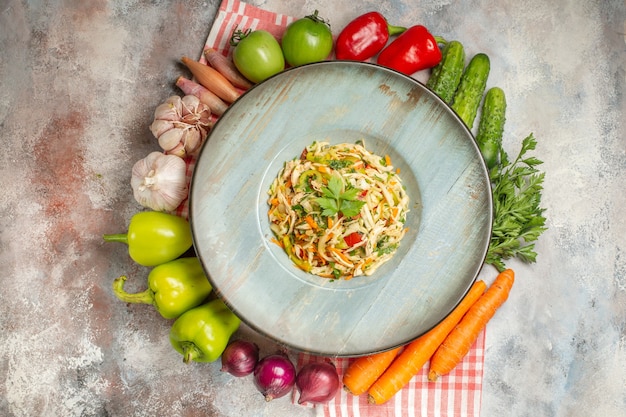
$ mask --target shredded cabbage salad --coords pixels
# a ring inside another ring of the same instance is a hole
[[[274,241],[283,248],[296,266],[305,271],[329,279],[349,279],[363,275],[370,275],[393,256],[407,230],[404,225],[409,208],[409,199],[402,184],[399,173],[392,165],[389,156],[381,157],[366,150],[363,142],[359,141],[354,144],[344,143],[331,146],[328,142],[315,142],[305,148],[300,157],[286,162],[271,185],[268,194],[270,227],[275,237]]]

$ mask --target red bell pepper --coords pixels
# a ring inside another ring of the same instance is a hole
[[[436,66],[442,60],[442,54],[435,37],[423,25],[417,25],[409,28],[388,45],[379,55],[377,61],[378,64],[394,69],[405,74],[410,75],[418,71]]]
[[[354,232],[344,237],[344,240],[349,247],[351,247],[361,242],[362,238],[361,234],[357,232]]]
[[[390,37],[401,33],[405,31],[405,27],[389,25],[383,15],[377,12],[369,12],[358,17],[351,21],[340,33],[336,41],[335,54],[337,59],[341,59],[363,61],[372,57],[382,50]]]

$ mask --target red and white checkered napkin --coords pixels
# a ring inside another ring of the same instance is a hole
[[[223,0],[216,16],[205,44],[205,48],[211,48],[227,56],[231,55],[231,48],[230,41],[233,31],[237,28],[243,30],[251,29],[252,30],[263,29],[273,34],[277,39],[281,38],[286,26],[294,20],[293,17],[276,13],[261,9],[238,0]],[[188,215],[188,201],[186,198],[175,211],[175,214],[186,218]],[[187,178],[189,184],[195,165],[195,157],[189,157],[186,159],[187,165]],[[199,61],[207,62],[201,52]]]
[[[367,402],[367,393],[357,396],[349,394],[343,390],[339,391],[333,400],[323,405],[316,405],[316,416],[321,417],[478,417],[480,413],[484,356],[485,331],[483,330],[462,362],[452,371],[448,374],[440,377],[437,382],[429,382],[427,378],[428,368],[428,363],[410,381],[404,388],[386,403],[381,405],[372,405]],[[329,360],[329,359],[305,354],[299,354],[297,364],[297,370],[306,363]],[[345,358],[331,358],[341,378],[352,360]],[[293,401],[297,403],[298,393],[294,389]]]
[[[384,405],[371,405],[367,403],[367,393],[357,397],[340,390],[335,399],[326,404],[314,406],[319,417],[408,417],[412,416],[431,417],[478,417],[480,412],[483,372],[485,331],[482,331],[470,351],[461,364],[449,374],[432,383],[427,380],[427,364],[398,394]],[[221,4],[205,45],[229,56],[231,47],[229,41],[233,31],[237,27],[241,29],[265,29],[280,39],[286,26],[295,18],[261,9],[237,0],[222,0]],[[305,363],[327,359],[300,353],[297,363],[298,369]],[[341,377],[349,365],[351,359],[343,358],[333,358]],[[187,176],[190,181],[196,160],[190,156],[187,160]],[[175,213],[184,217],[188,217],[188,207],[186,199]],[[294,389],[293,402],[297,402],[298,394]],[[204,61],[202,56],[198,59]]]

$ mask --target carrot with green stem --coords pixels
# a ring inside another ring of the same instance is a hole
[[[407,384],[413,376],[417,374],[437,349],[446,337],[459,322],[463,316],[482,295],[488,286],[481,280],[475,282],[463,299],[447,317],[431,330],[406,346],[402,352],[368,390],[368,401],[372,404],[382,404],[389,400]]]
[[[378,353],[357,358],[355,361],[351,363],[344,374],[342,382],[346,391],[357,396],[366,392],[370,387],[388,367],[397,356],[402,347],[399,347],[394,349]]]
[[[431,358],[428,379],[435,382],[439,376],[444,375],[453,370],[468,352],[482,330],[498,309],[506,300],[514,282],[514,270],[506,269],[497,276],[494,282],[489,288],[468,311],[462,319],[441,344]]]

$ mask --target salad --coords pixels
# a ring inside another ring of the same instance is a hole
[[[353,144],[347,143],[332,145],[328,142],[314,142],[304,149],[300,157],[286,162],[272,183],[268,192],[269,219],[275,242],[282,247],[296,266],[305,271],[328,279],[349,279],[363,275],[370,275],[393,256],[407,230],[405,224],[410,203],[398,171],[393,166],[388,156],[381,157],[368,151],[362,140]]]

